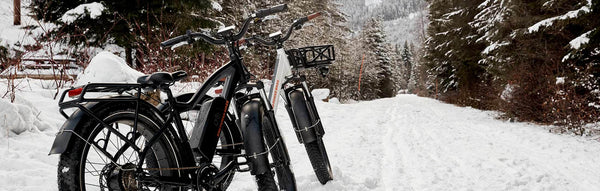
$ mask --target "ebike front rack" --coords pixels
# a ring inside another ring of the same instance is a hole
[[[322,45],[320,46],[312,46],[295,49],[291,49],[286,51],[290,60],[292,67],[296,69],[305,68],[320,67],[324,66],[329,65],[335,60],[335,51],[333,45]]]

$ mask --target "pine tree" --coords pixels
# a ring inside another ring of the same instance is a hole
[[[202,16],[210,6],[210,0],[188,1],[162,1],[158,0],[130,1],[101,1],[105,9],[102,14],[96,18],[91,18],[88,11],[73,22],[65,22],[60,19],[66,12],[89,1],[77,0],[69,0],[67,1],[32,1],[33,13],[41,20],[54,23],[60,26],[55,29],[48,38],[60,38],[72,45],[79,46],[88,45],[102,47],[108,43],[118,45],[126,49],[127,60],[129,64],[133,64],[132,60],[133,49],[138,49],[136,55],[148,55],[144,59],[151,60],[154,50],[148,50],[148,43],[154,47],[158,47],[158,43],[169,38],[173,35],[183,34],[187,30],[209,27],[213,24]],[[196,46],[191,55],[208,48],[206,46]],[[68,37],[61,37],[66,33]]]
[[[390,56],[389,50],[386,46],[385,35],[382,28],[382,18],[374,18],[369,20],[363,29],[361,36],[363,49],[366,55],[365,60],[365,65],[369,64],[369,68],[364,70],[363,79],[367,79],[363,91],[361,87],[361,94],[363,95],[363,99],[369,99],[389,97],[394,96],[396,92],[394,79],[393,78],[394,68]],[[371,92],[371,94],[365,93],[365,91]]]
[[[407,41],[405,41],[401,56],[402,57],[402,61],[404,65],[405,71],[403,74],[404,80],[408,82],[410,79],[413,65],[413,61],[412,54]]]
[[[431,24],[428,30],[425,59],[428,71],[441,81],[442,95],[447,97],[454,92],[460,95],[466,92],[476,92],[467,94],[467,98],[487,101],[470,102],[457,101],[468,105],[481,104],[492,104],[498,100],[498,90],[506,86],[513,89],[511,95],[502,104],[497,104],[510,116],[525,120],[564,125],[571,131],[580,134],[584,131],[579,127],[583,124],[598,121],[600,81],[599,53],[600,21],[597,19],[599,8],[598,3],[586,0],[577,0],[530,1],[524,0],[489,0],[466,4],[467,1],[446,1],[430,0],[430,16]],[[493,92],[489,94],[477,93],[476,87],[484,91]],[[470,81],[475,83],[470,85],[464,83]]]
[[[402,59],[402,55],[401,51],[398,46],[399,45],[393,45],[389,43],[386,43],[386,50],[389,50],[390,54],[391,66],[391,74],[392,72],[391,78],[394,84],[394,96],[400,90],[406,89],[407,88],[407,84],[408,82],[405,77],[407,74],[407,70],[404,65],[404,63]]]
[[[485,71],[482,66],[478,64],[480,57],[480,53],[484,48],[482,43],[477,42],[478,36],[475,30],[468,23],[472,21],[477,12],[476,11],[477,6],[481,1],[472,1],[454,0],[450,1],[440,0],[431,0],[429,18],[431,22],[427,32],[429,37],[426,41],[425,49],[426,51],[425,58],[427,67],[429,72],[436,76],[435,87],[428,87],[433,91],[444,94],[444,99],[461,104],[477,105],[477,108],[481,103],[476,103],[485,92],[481,92],[480,87],[486,86]]]

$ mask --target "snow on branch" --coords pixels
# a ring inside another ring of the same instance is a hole
[[[579,49],[583,44],[587,44],[589,41],[590,40],[588,36],[590,35],[593,30],[591,31],[589,31],[583,34],[569,42],[571,48],[575,49]]]
[[[86,14],[86,12],[89,13],[90,18],[94,19],[101,15],[105,8],[103,4],[97,2],[94,2],[90,3],[82,4],[73,9],[69,10],[62,16],[60,20],[65,23],[67,24],[71,24],[72,23]]]
[[[510,44],[510,43],[505,41],[503,42],[499,42],[501,43],[496,42],[492,43],[483,50],[482,53],[485,54],[491,53],[493,51],[499,48],[500,47],[505,46]]]
[[[528,28],[528,32],[531,33],[536,32],[538,31],[540,27],[545,27],[552,26],[555,21],[562,20],[570,19],[579,17],[582,14],[590,13],[591,11],[592,2],[591,0],[587,0],[587,4],[584,6],[577,10],[570,11],[563,15],[558,16],[545,19],[535,24]]]

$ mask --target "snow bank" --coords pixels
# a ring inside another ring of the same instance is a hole
[[[68,11],[61,17],[61,21],[62,21],[67,24],[71,24],[72,23],[76,20],[86,15],[86,12],[89,13],[90,18],[94,19],[101,15],[105,8],[101,3],[96,2],[92,2],[92,3],[81,4],[75,8]]]
[[[314,89],[313,91],[312,89],[313,98],[314,96],[315,100],[322,100],[327,99],[330,94],[330,90],[328,89]]]
[[[30,102],[26,100],[16,96],[15,102],[13,104],[8,100],[4,99],[0,99],[0,120],[0,133],[1,137],[10,136],[18,135],[27,131],[32,132],[36,132],[43,131],[47,129],[51,128],[51,126],[40,119],[38,117],[41,112]]]
[[[83,85],[90,83],[112,83],[119,82],[132,83],[136,83],[138,77],[144,75],[144,74],[129,67],[126,63],[124,59],[117,56],[107,51],[104,51],[97,54],[91,61],[87,67],[81,75],[79,75],[75,84],[76,86]]]

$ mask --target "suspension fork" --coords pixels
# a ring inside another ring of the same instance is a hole
[[[259,91],[261,99],[264,105],[266,111],[265,114],[267,117],[271,128],[265,130],[270,130],[272,134],[274,139],[271,144],[278,144],[285,149],[286,149],[284,143],[283,138],[281,135],[280,130],[276,121],[275,114],[273,107],[271,107],[269,100],[261,82],[260,85]],[[280,162],[284,165],[289,165],[290,163],[290,158],[288,153],[286,152],[281,152],[284,153],[279,155],[282,157]],[[269,145],[269,147],[274,147],[274,145]],[[274,98],[277,99],[277,97]]]
[[[300,84],[286,88],[284,91],[284,97],[286,101],[285,107],[288,113],[294,129],[299,142],[304,143],[311,142],[320,138],[324,135],[324,131],[318,114],[314,103],[314,99],[303,76],[294,79],[300,80]],[[296,117],[299,113],[294,112],[307,112],[306,114],[310,119],[310,126],[306,127],[300,127]],[[306,107],[307,111],[295,111],[292,107],[292,99],[294,99],[294,102],[302,102]],[[301,93],[301,97],[298,101],[298,93]]]
[[[303,92],[304,92],[307,104],[307,108],[312,120],[313,120],[313,123],[318,123],[315,128],[317,136],[320,138],[325,134],[321,121],[321,119],[318,113],[314,100],[314,98],[308,86],[307,82],[304,79],[301,83]]]

